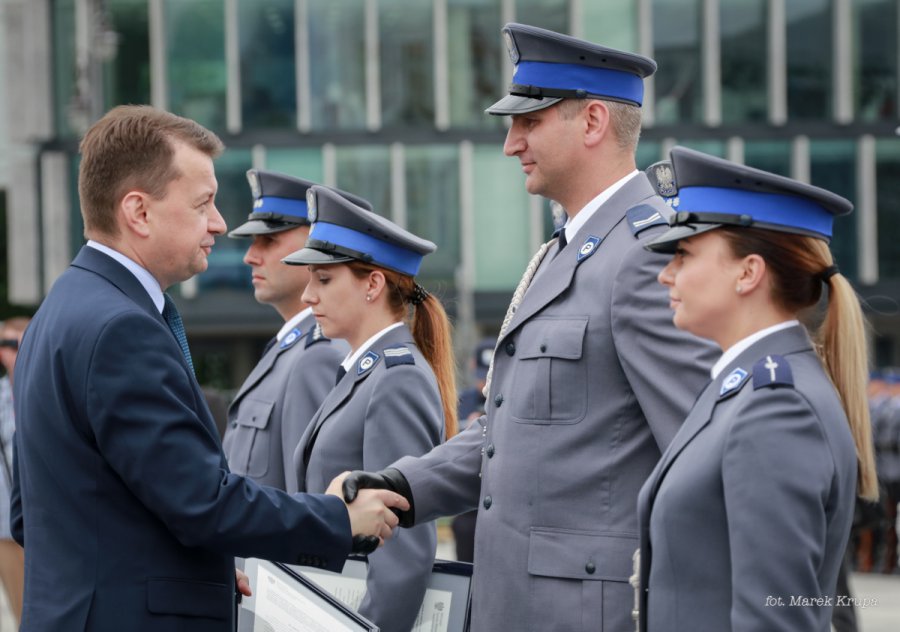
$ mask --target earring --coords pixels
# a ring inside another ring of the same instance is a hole
[[[737,285],[736,288],[736,292],[739,294],[741,294],[743,290],[742,286],[741,285]]]
[[[366,296],[366,301],[369,302],[371,302],[372,298],[371,294]]]

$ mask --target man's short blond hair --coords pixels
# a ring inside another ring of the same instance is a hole
[[[610,100],[598,99],[604,103],[609,111],[611,124],[619,147],[624,150],[635,151],[640,135],[641,125],[641,110],[638,106]],[[557,106],[563,119],[572,119],[585,108],[592,99],[563,99]]]

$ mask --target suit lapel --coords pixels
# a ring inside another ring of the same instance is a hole
[[[133,301],[168,327],[147,291],[130,271],[110,256],[90,246],[83,246],[71,265],[93,272],[105,278],[114,286],[129,297]]]
[[[513,318],[507,331],[507,336],[519,326],[545,307],[571,286],[577,267],[586,257],[579,257],[579,251],[591,238],[599,238],[599,243],[594,247],[602,250],[606,237],[624,218],[627,210],[653,196],[654,192],[645,175],[640,173],[630,180],[599,208],[564,249],[556,255],[548,253],[547,257],[554,257],[550,260],[542,262],[533,283],[526,293]]]

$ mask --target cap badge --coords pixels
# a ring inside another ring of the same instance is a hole
[[[667,164],[659,165],[655,170],[655,176],[657,183],[657,189],[660,195],[664,197],[672,197],[677,194],[677,190],[674,175],[671,167]]]
[[[513,65],[517,65],[520,59],[520,54],[511,35],[508,31],[503,31],[503,35],[506,45],[510,60]]]
[[[261,197],[261,190],[257,173],[251,169],[247,174],[248,183],[249,183],[251,190],[252,197],[256,200]]]
[[[307,190],[306,198],[307,200],[307,217],[310,222],[313,223],[317,221],[317,217],[316,194],[311,188]]]

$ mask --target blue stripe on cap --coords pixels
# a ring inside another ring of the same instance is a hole
[[[810,231],[831,239],[834,215],[823,207],[809,199],[791,195],[716,187],[685,186],[679,188],[677,211],[728,213],[749,215],[754,221]]]
[[[257,199],[254,203],[254,212],[268,212],[308,219],[308,207],[306,201],[289,198],[285,198],[269,196],[265,196]]]
[[[637,75],[624,71],[571,64],[531,61],[521,61],[516,68],[512,83],[539,87],[572,90],[583,90],[591,94],[623,99],[642,105],[644,87],[643,80]]]
[[[424,256],[415,252],[339,225],[326,222],[319,221],[313,223],[309,238],[328,242],[370,255],[375,263],[391,268],[414,277],[418,272]]]

